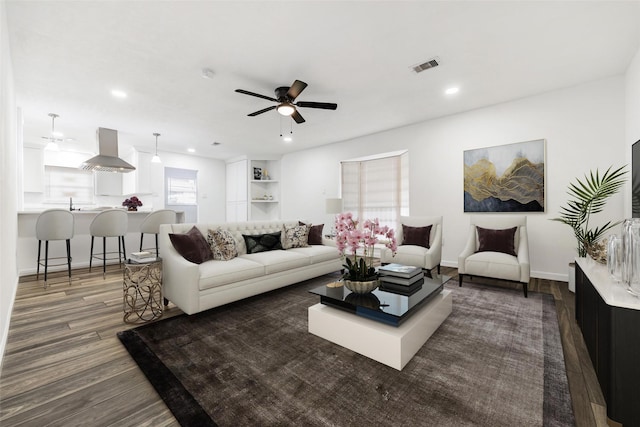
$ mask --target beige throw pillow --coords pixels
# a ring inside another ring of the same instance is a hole
[[[290,226],[283,225],[282,245],[283,249],[287,249],[299,247],[308,247],[309,226],[306,225]]]
[[[233,236],[229,231],[219,228],[215,230],[208,229],[207,241],[210,245],[214,260],[222,260],[226,261],[235,258],[238,254],[235,240]]]

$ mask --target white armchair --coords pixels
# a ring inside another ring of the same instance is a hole
[[[462,286],[463,275],[487,277],[523,283],[524,296],[527,297],[528,285],[530,277],[530,270],[526,216],[502,216],[479,215],[471,217],[469,234],[465,248],[459,256],[458,261],[459,286]],[[515,233],[513,233],[513,245],[504,238],[511,236],[507,230],[516,227]],[[510,247],[504,252],[505,245]],[[478,227],[489,231],[482,230],[478,231]],[[496,243],[500,238],[504,240]]]
[[[439,274],[440,268],[442,248],[442,216],[427,216],[423,217],[411,216],[400,216],[399,227],[396,228],[396,236],[398,247],[397,253],[394,257],[391,250],[385,247],[381,251],[381,264],[392,263],[422,267],[424,269],[431,270],[436,267]],[[410,244],[406,244],[403,234],[403,225],[411,227],[421,227],[432,226],[429,235],[429,247]]]

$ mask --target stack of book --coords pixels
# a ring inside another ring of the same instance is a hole
[[[414,266],[409,266],[397,264],[390,264],[379,267],[378,271],[381,290],[384,290],[405,295],[410,295],[418,291],[424,283],[424,274],[422,268]]]
[[[146,251],[142,251],[140,252],[132,252],[130,255],[130,262],[135,263],[147,263],[151,262],[156,261],[157,257],[153,253]]]

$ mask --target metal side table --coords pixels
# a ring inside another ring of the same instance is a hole
[[[130,323],[147,322],[160,318],[163,314],[162,295],[162,259],[157,257],[154,261],[143,263],[139,263],[129,260],[126,262],[123,274],[123,300],[124,322]]]

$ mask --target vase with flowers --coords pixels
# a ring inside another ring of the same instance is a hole
[[[394,230],[386,226],[380,226],[378,218],[371,220],[365,220],[361,225],[351,212],[336,215],[335,225],[336,233],[336,245],[345,262],[343,266],[346,270],[343,276],[345,286],[354,293],[367,293],[376,289],[379,283],[376,271],[373,265],[374,245],[381,242],[380,238],[384,239],[384,245],[395,253],[397,249],[397,244]],[[357,250],[361,250],[359,255]]]
[[[138,196],[133,196],[131,197],[126,199],[122,202],[122,206],[126,206],[129,212],[130,211],[137,211],[138,206],[143,206],[143,203],[136,197]]]

